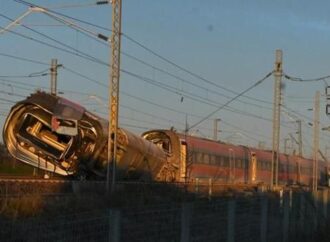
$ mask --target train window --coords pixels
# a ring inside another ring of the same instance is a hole
[[[203,154],[199,152],[197,152],[196,155],[196,163],[202,163],[203,159]]]
[[[229,158],[228,157],[224,157],[223,160],[223,165],[224,167],[228,167],[229,165]]]
[[[210,155],[210,164],[215,165],[216,163],[216,159],[215,155]]]
[[[222,163],[223,157],[221,156],[216,156],[216,161],[219,166],[223,166],[223,161]]]
[[[203,159],[203,163],[208,164],[210,164],[210,158],[208,154],[204,154]]]
[[[242,161],[240,160],[236,160],[235,164],[236,162],[236,167],[238,168],[242,168]]]

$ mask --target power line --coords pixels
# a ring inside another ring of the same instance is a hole
[[[30,78],[46,76],[50,74],[51,73],[45,71],[49,71],[49,69],[45,69],[47,70],[44,70],[28,74],[24,75],[0,75],[0,78]]]
[[[48,8],[43,7],[39,5],[33,4],[29,2],[21,0],[12,0],[18,3],[22,4],[29,7],[36,7],[41,8],[47,10],[47,12],[53,13],[69,19],[74,20],[78,22],[84,23],[84,24],[98,28],[104,30],[109,31],[111,32],[112,30],[108,28],[91,23],[87,21],[86,21],[76,18],[58,12],[50,9]]]
[[[125,70],[121,69],[122,72],[138,79],[146,82],[159,87],[165,90],[173,93],[178,95],[182,97],[182,96],[200,103],[203,103],[207,105],[211,106],[220,107],[218,106],[223,104],[215,103],[210,103],[210,100],[204,98],[195,94],[189,93],[185,91],[181,90],[179,90],[173,87],[145,77],[139,75]],[[270,119],[259,116],[256,115],[252,113],[232,108],[225,108],[225,110],[236,113],[239,113],[244,115],[249,116],[268,121],[273,121]],[[223,107],[226,107],[233,100],[231,100]],[[239,95],[235,97],[235,99],[239,97],[241,95]],[[189,94],[184,94],[187,93]]]
[[[154,81],[131,72],[121,69],[122,72],[129,75],[157,86],[162,88],[168,91],[173,92],[177,94],[182,96],[183,94],[177,91],[173,90],[174,88],[170,86],[163,84],[159,82]],[[84,78],[90,81],[102,86],[106,87],[108,86],[104,84],[78,72],[64,66],[63,68],[71,72],[72,73]],[[264,119],[264,120],[271,121],[270,119],[266,119],[262,117],[257,116],[257,115],[242,111],[233,109],[233,112],[235,112],[254,117]],[[186,97],[196,101],[201,102],[201,100],[200,99],[203,99],[206,100],[202,97],[198,97],[201,98],[199,99],[195,99],[197,98],[195,97],[185,95]],[[214,106],[216,105],[203,101],[202,102],[208,105],[212,105]],[[189,94],[192,95],[194,94]],[[169,109],[171,108],[166,108]]]
[[[203,81],[219,88],[227,91],[236,95],[238,94],[237,92],[229,89],[216,83],[210,81],[197,74],[192,72],[185,68],[164,57],[133,38],[124,33],[121,33],[123,37],[127,38],[129,40],[142,48],[157,57],[168,63],[189,74]],[[40,6],[23,0],[14,0],[15,2],[23,4],[30,7],[37,7],[42,8],[46,10],[51,13],[53,13],[72,20],[83,23],[87,25],[95,27],[104,30],[108,31],[112,31],[111,29],[92,23],[60,13]],[[274,103],[264,100],[258,99],[253,97],[245,96],[243,94],[243,97],[260,102],[265,103],[272,104]]]
[[[49,9],[68,9],[75,8],[88,7],[101,5],[98,3],[101,1],[96,2],[94,1],[95,2],[86,3],[74,4],[58,5],[48,6]],[[108,1],[104,1],[102,2],[107,2],[108,4]]]
[[[258,81],[254,84],[245,90],[240,93],[236,96],[212,112],[199,121],[197,122],[193,125],[191,125],[187,131],[192,128],[196,127],[196,126],[212,116],[213,115],[225,107],[238,98],[246,93],[260,84],[270,76],[271,76],[273,72],[269,72],[265,77]]]
[[[21,24],[21,26],[41,36],[58,44],[76,52],[78,52],[83,56],[86,58],[87,58],[91,59],[95,61],[99,61],[98,59],[92,56],[77,49],[60,41],[45,34],[31,28],[23,24]],[[13,22],[15,21],[14,19],[10,18],[5,15],[0,13],[0,17],[1,16],[4,18]],[[14,31],[9,30],[7,29],[6,31],[13,33]],[[3,29],[5,30],[6,29],[2,28]]]
[[[28,62],[36,64],[45,65],[49,66],[49,64],[45,62],[38,61],[26,58],[16,56],[3,53],[0,53],[0,56],[3,56],[19,60]]]
[[[205,88],[204,86],[198,85],[192,82],[182,78],[169,72],[148,63],[136,57],[122,51],[120,52],[125,56],[153,69],[165,74],[166,74],[174,78],[199,88],[207,91],[230,99],[231,97],[222,93],[220,93],[216,91]],[[79,32],[90,38],[91,38],[90,34],[94,35],[94,40],[99,42],[104,45],[109,46],[106,44],[98,40],[100,34],[93,33],[90,31],[78,26],[69,25],[67,26],[75,29]],[[246,104],[252,105],[260,108],[269,109],[269,107],[264,106],[252,103],[245,102],[239,100],[239,102]],[[49,17],[53,18],[58,21],[63,22],[61,23],[67,24],[64,20],[60,19],[57,17],[46,13]],[[88,34],[87,35],[84,31],[88,32]],[[105,41],[108,41],[107,37]]]
[[[22,34],[12,30],[6,30],[6,31],[18,36],[22,37],[22,38],[30,40],[43,45],[49,47],[59,50],[67,54],[69,53],[69,54],[80,57],[87,60],[92,61],[92,62],[108,66],[108,64],[107,63],[97,59],[94,60],[83,55],[79,54],[81,52],[78,50],[76,50],[76,52],[71,51],[67,49],[56,46],[29,36]],[[2,27],[0,27],[0,29],[5,29]]]
[[[325,79],[326,79],[330,78],[330,75],[325,76],[316,78],[308,79],[306,79],[295,77],[290,76],[286,74],[282,75],[287,79],[292,81],[305,82],[310,82],[325,81]]]

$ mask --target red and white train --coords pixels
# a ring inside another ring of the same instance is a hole
[[[159,180],[166,180],[192,181],[197,178],[202,179],[207,179],[211,178],[215,181],[231,183],[260,184],[258,183],[271,184],[272,170],[272,151],[266,150],[262,150],[239,145],[235,145],[187,135],[180,134],[172,130],[153,130],[143,134],[144,138],[151,141],[160,147],[166,152],[167,156],[168,165],[163,167],[164,171],[160,174]],[[299,184],[311,187],[313,178],[313,160],[291,155],[280,154],[278,168],[278,185],[284,185]],[[318,173],[317,178],[319,184],[324,185],[328,184],[328,179],[329,167],[326,162],[319,160],[317,166]]]
[[[38,168],[65,176],[82,176],[94,178],[105,177],[108,165],[107,155],[108,139],[107,131],[108,122],[86,110],[81,106],[61,97],[42,92],[37,92],[26,99],[15,104],[8,115],[3,131],[3,139],[11,155],[21,161]],[[177,133],[173,130],[153,130],[146,132],[140,137],[124,129],[118,129],[118,150],[116,160],[117,166],[117,179],[141,179],[145,180],[189,182],[199,179],[211,179],[216,182],[251,184],[270,184],[271,180],[272,160],[272,152],[248,147],[229,144]],[[278,185],[298,184],[311,186],[313,178],[313,161],[302,157],[280,154],[278,168]],[[324,161],[318,161],[317,171],[317,179],[319,184],[327,184],[329,167]]]

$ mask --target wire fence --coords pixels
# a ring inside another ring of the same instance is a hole
[[[176,204],[169,203],[165,204],[143,206],[134,204],[130,206],[76,213],[68,213],[64,216],[56,216],[12,219],[1,217],[0,222],[0,241],[25,241],[29,242],[48,241],[59,241],[63,242],[80,241],[94,241],[119,242],[134,241],[138,242],[165,241],[195,242],[202,241],[225,241],[229,242],[240,241],[260,241],[264,242],[279,241],[329,241],[330,237],[327,232],[330,227],[328,218],[330,210],[328,199],[328,190],[310,193],[300,191],[292,191],[244,196],[205,199]]]

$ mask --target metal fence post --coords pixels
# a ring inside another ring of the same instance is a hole
[[[312,196],[312,201],[313,205],[312,209],[313,225],[313,233],[317,230],[318,222],[318,208],[319,210],[318,201],[318,191],[316,190],[317,191],[313,191]]]
[[[283,242],[285,242],[289,241],[289,216],[290,200],[289,201],[290,197],[289,198],[288,194],[284,194],[283,199],[283,211],[284,215],[283,216]]]
[[[304,234],[306,234],[305,227],[305,221],[306,211],[305,196],[304,192],[301,192],[300,195],[300,204],[299,221],[299,231],[303,237]]]
[[[181,237],[180,242],[189,242],[190,240],[190,225],[191,215],[192,205],[190,204],[184,204],[182,205],[181,216]]]
[[[111,209],[109,211],[109,242],[119,242],[120,240],[120,220],[121,215],[119,210],[115,210]]]
[[[195,193],[198,194],[199,192],[199,178],[196,178],[195,181]]]
[[[260,228],[260,241],[263,242],[267,242],[267,230],[268,220],[267,216],[268,210],[268,198],[265,196],[264,195],[261,199],[261,211]]]
[[[325,219],[329,218],[328,217],[328,190],[326,189],[324,190],[323,191],[323,200],[322,198],[323,206],[323,214]]]
[[[236,201],[234,200],[230,200],[228,203],[228,219],[227,238],[227,242],[234,242],[235,240],[235,217]]]

